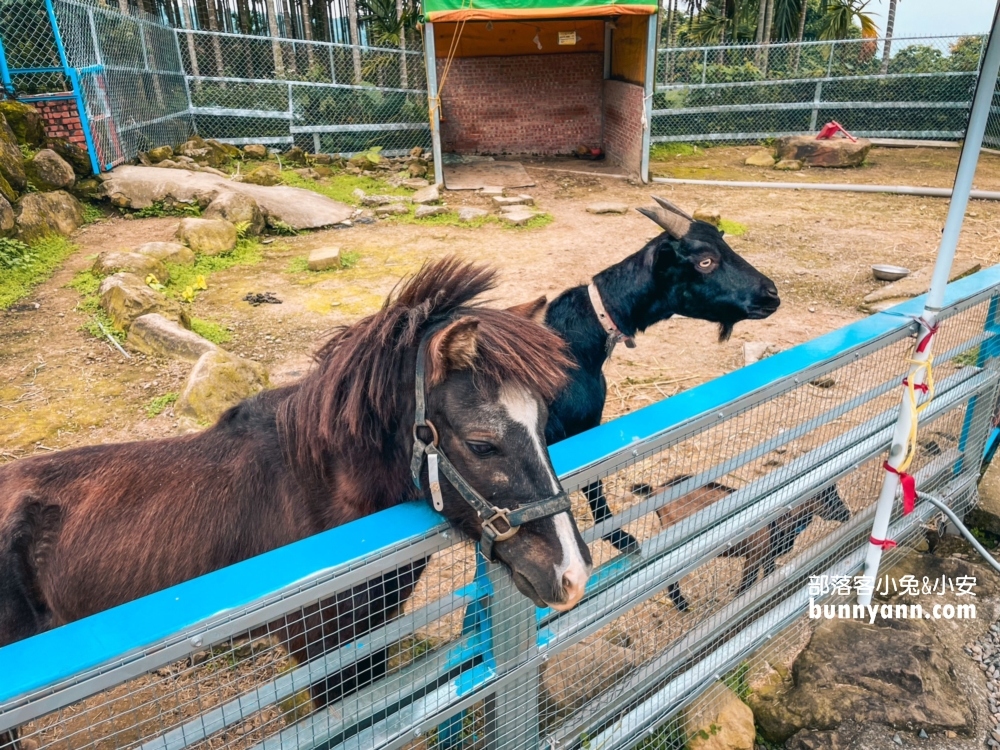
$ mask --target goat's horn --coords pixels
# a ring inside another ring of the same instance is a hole
[[[692,216],[675,205],[661,197],[653,195],[652,197],[654,201],[662,207],[692,222],[696,220]]]
[[[691,226],[692,221],[662,208],[652,208],[638,207],[638,211],[652,220],[669,234],[676,239],[680,239],[686,235]]]

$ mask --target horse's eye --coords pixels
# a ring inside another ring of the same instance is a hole
[[[710,258],[705,258],[698,262],[699,268],[704,269],[710,269],[715,263],[714,259]]]
[[[490,443],[478,441],[467,441],[466,443],[470,450],[476,455],[482,457],[491,455],[496,452],[496,448],[492,445]]]

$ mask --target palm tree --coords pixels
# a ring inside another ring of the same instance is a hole
[[[794,72],[798,74],[801,58],[802,44],[804,39],[804,35],[808,5],[808,0],[801,0],[801,6],[799,20],[798,31],[796,39],[797,45],[795,49]]]
[[[888,73],[891,51],[892,36],[893,34],[897,0],[889,0],[889,5],[887,15],[881,69],[880,71],[883,76]]]
[[[856,19],[860,25],[862,38],[873,39],[878,38],[879,30],[871,15],[863,11],[871,0],[824,0],[821,6],[824,15],[819,36],[821,40],[847,39]]]
[[[352,54],[354,74],[354,84],[360,84],[362,80],[362,76],[360,52],[358,48],[360,41],[358,25],[358,8],[356,0],[348,0],[348,10],[350,41],[352,45]]]

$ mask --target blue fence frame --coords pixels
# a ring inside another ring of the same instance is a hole
[[[387,548],[406,544],[445,529],[444,519],[423,502],[406,503],[209,574],[0,649],[0,706],[59,684],[91,669],[122,664],[148,647],[179,636],[194,627],[210,623],[279,591],[356,564]],[[571,477],[629,448],[706,415],[725,415],[733,400],[773,387],[849,350],[874,343],[909,326],[924,306],[922,296],[622,417],[551,447],[550,453],[557,472],[563,478]],[[466,679],[489,679],[490,664],[490,615],[481,602],[490,593],[483,567],[467,595],[471,603],[466,612],[465,631],[479,630],[476,652],[484,655],[483,668]],[[1000,285],[1000,265],[948,285],[945,305],[955,304]],[[994,334],[997,303],[993,299],[985,333]],[[995,335],[984,348],[995,349]],[[538,610],[538,617],[546,617],[547,610]]]

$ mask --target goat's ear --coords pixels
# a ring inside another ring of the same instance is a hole
[[[523,317],[538,323],[544,323],[544,313],[547,302],[547,298],[544,295],[534,300],[507,308],[507,311],[521,317]]]
[[[431,387],[442,383],[449,372],[472,368],[476,358],[478,346],[478,329],[479,321],[475,318],[466,316],[456,320],[433,335],[428,344],[427,358],[428,362],[427,380]]]

